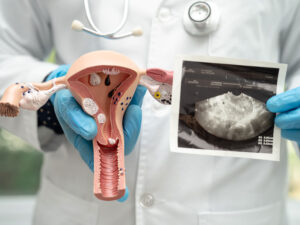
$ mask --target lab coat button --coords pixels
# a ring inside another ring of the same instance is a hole
[[[168,21],[171,17],[171,13],[170,9],[166,8],[161,8],[159,12],[159,15],[158,16],[161,21],[164,22]]]
[[[140,199],[140,205],[145,208],[151,207],[154,203],[154,196],[148,193],[146,193],[142,195]]]

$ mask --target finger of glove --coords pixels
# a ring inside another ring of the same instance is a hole
[[[94,165],[93,146],[92,141],[89,141],[83,138],[74,132],[60,116],[58,119],[59,123],[60,123],[65,135],[68,140],[78,151],[80,155],[83,160],[87,165],[90,169],[92,172],[94,169]]]
[[[129,105],[129,106],[126,111],[123,120],[123,128],[125,143],[125,155],[127,155],[131,153],[131,152],[134,148],[136,143],[139,136],[141,126],[142,116],[142,111],[140,107],[136,105]]]
[[[269,111],[274,112],[283,112],[300,107],[300,87],[294,89],[292,89],[272,97],[267,101],[266,106]]]
[[[143,99],[147,90],[147,88],[143,86],[139,85],[138,85],[135,92],[133,97],[130,103],[130,105],[137,105],[141,107],[142,105]]]
[[[116,201],[120,202],[124,202],[128,199],[129,195],[129,189],[126,187],[125,193],[121,198]]]
[[[284,129],[300,129],[300,108],[297,108],[297,109],[290,111],[278,114],[275,119],[275,123],[279,128]]]
[[[70,65],[62,65],[60,66],[49,74],[46,80],[48,81],[49,80],[56,78],[61,77],[67,74],[68,71],[70,67]]]
[[[95,120],[84,112],[81,107],[76,101],[69,90],[61,90],[63,91],[57,93],[54,104],[55,112],[57,116],[58,117],[62,118],[67,125],[77,134],[81,136],[85,139],[87,140],[91,140],[96,136],[97,132],[97,126]]]
[[[281,131],[281,135],[283,138],[295,141],[299,143],[300,141],[300,129],[282,129]]]

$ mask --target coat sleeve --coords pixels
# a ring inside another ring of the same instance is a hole
[[[46,10],[42,6],[42,0],[1,0],[0,3],[0,97],[9,85],[16,82],[40,82],[50,71],[54,70],[57,66],[43,61],[49,54],[53,46],[52,42],[51,25],[48,19]],[[37,149],[40,149],[40,144],[38,139],[37,116],[37,112],[22,110],[17,118],[10,118],[0,117],[0,128],[3,128],[20,137]]]
[[[282,63],[287,63],[288,67],[286,83],[286,88],[289,89],[294,88],[300,86],[300,28],[300,1],[296,0],[292,0],[290,1],[283,1],[284,5],[286,5],[285,9],[285,13],[282,17],[282,26],[280,42],[281,52],[281,57],[280,59]]]
[[[290,89],[295,88],[300,86],[300,0],[292,0],[290,1],[281,1],[284,5],[285,12],[282,17],[282,26],[280,43],[281,51],[281,55],[280,62],[288,64],[288,67],[286,81],[286,90]],[[294,141],[294,146],[299,157],[300,157],[300,153],[298,144]]]

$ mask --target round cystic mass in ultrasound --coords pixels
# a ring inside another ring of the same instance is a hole
[[[195,102],[195,119],[203,129],[214,136],[228,140],[239,141],[247,140],[255,137],[269,129],[273,124],[273,113],[267,111],[264,103],[245,94],[235,95],[230,92],[201,101]]]

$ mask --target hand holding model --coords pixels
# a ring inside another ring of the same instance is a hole
[[[295,141],[300,145],[300,87],[292,89],[285,92],[272,97],[268,100],[266,105],[268,109],[272,112],[279,113],[275,119],[275,123],[278,127],[282,129],[281,132],[283,138],[289,139]]]
[[[129,153],[134,147],[140,131],[141,121],[141,105],[146,87],[155,100],[166,105],[171,104],[172,95],[171,94],[173,75],[173,71],[166,71],[158,68],[146,69],[140,69],[134,62],[124,55],[110,51],[96,51],[85,54],[75,61],[71,67],[63,66],[49,75],[48,81],[41,83],[16,83],[7,88],[0,102],[0,116],[16,117],[21,109],[36,110],[45,105],[49,98],[54,104],[54,109],[58,119],[67,138],[79,151],[80,155],[90,168],[94,170],[94,193],[97,198],[105,200],[116,200],[126,195],[124,154]],[[139,84],[145,86],[143,89]]]
[[[93,145],[92,141],[97,134],[97,125],[94,119],[83,111],[80,105],[76,101],[69,90],[62,90],[57,93],[53,94],[50,99],[54,107],[56,115],[66,137],[78,151],[84,161],[93,172],[94,169]],[[141,107],[144,96],[146,92],[146,88],[142,86],[138,86],[136,90],[133,98],[124,115],[123,124],[123,128],[125,143],[125,155],[128,155],[133,149],[139,136],[142,117],[142,112]],[[70,66],[68,65],[61,65],[47,77],[47,81],[60,77],[65,76]],[[125,195],[117,201],[124,202],[128,197],[129,191],[126,186]]]
[[[93,171],[94,167],[93,154],[93,149],[92,140],[97,134],[97,125],[94,119],[83,111],[80,105],[76,101],[69,90],[64,89],[51,96],[51,102],[53,103],[56,115],[68,140],[70,141],[79,152],[82,158],[89,168]],[[123,128],[125,143],[125,155],[128,155],[133,149],[139,136],[142,117],[141,105],[142,105],[143,98],[146,92],[146,88],[142,86],[138,86],[136,90],[133,98],[125,113],[123,121]],[[47,77],[47,81],[66,75],[69,68],[69,65],[61,65]]]

